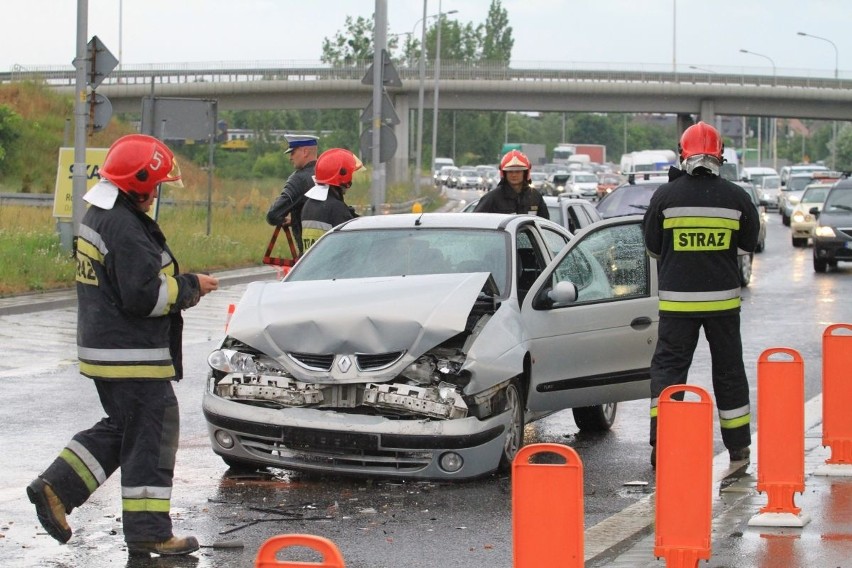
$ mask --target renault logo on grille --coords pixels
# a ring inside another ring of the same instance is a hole
[[[341,371],[345,373],[349,370],[352,364],[348,356],[344,355],[338,359],[338,366]]]

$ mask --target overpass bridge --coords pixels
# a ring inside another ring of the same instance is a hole
[[[852,79],[815,77],[806,72],[765,75],[744,69],[719,72],[697,71],[626,70],[574,68],[517,68],[502,63],[440,61],[439,110],[666,113],[682,116],[695,115],[710,123],[717,115],[804,118],[846,121],[852,117]],[[343,66],[314,63],[238,63],[138,65],[115,69],[96,90],[110,99],[115,113],[140,112],[142,99],[147,96],[216,99],[221,110],[362,109],[372,100],[372,86],[360,83],[372,61],[362,61]],[[387,89],[401,123],[394,128],[399,146],[390,170],[408,171],[410,110],[416,109],[421,81],[417,65],[397,66],[403,86]],[[0,74],[0,81],[41,80],[70,95],[74,94],[75,71],[72,66],[59,67],[19,68]],[[432,109],[435,70],[433,62],[427,62],[424,80],[424,109]]]

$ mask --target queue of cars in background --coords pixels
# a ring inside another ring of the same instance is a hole
[[[758,166],[742,167],[741,177],[741,181],[752,183],[757,190],[760,198],[760,202],[768,209],[776,209],[779,204],[779,197],[781,186],[781,179],[778,173],[774,168]]]
[[[828,183],[837,181],[842,176],[841,172],[830,171],[825,167],[821,170],[810,172],[794,173],[790,174],[785,185],[782,186],[779,196],[779,212],[782,218],[782,222],[785,226],[789,226],[793,210],[800,200],[804,192],[805,188],[814,183],[824,182]]]
[[[249,284],[230,321],[225,337],[208,358],[210,373],[202,404],[212,448],[232,468],[280,467],[308,471],[381,477],[462,480],[509,468],[524,441],[524,424],[570,407],[580,431],[603,431],[613,426],[619,401],[648,398],[650,361],[657,341],[658,311],[655,262],[646,255],[639,216],[619,217],[590,225],[574,234],[555,222],[528,215],[425,213],[357,217],[336,227],[320,238],[281,281],[260,281]]]

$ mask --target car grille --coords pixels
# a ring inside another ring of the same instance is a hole
[[[329,371],[331,367],[334,358],[334,354],[315,354],[291,352],[287,354],[294,362],[307,369],[317,371]]]
[[[371,371],[380,370],[388,367],[395,363],[404,355],[405,351],[396,351],[387,353],[369,354],[361,353],[355,355],[358,369],[362,371]],[[310,370],[327,372],[331,369],[335,356],[334,354],[320,354],[291,352],[287,355],[295,362],[305,368]]]
[[[360,370],[365,371],[372,371],[387,368],[399,360],[406,351],[396,351],[394,352],[375,354],[356,354],[357,365]]]
[[[325,467],[338,466],[342,468],[382,468],[400,471],[414,471],[428,466],[432,459],[432,451],[415,451],[383,450],[378,448],[379,441],[377,435],[348,432],[332,432],[298,428],[285,428],[283,430],[283,439],[278,441],[253,436],[239,435],[243,447],[249,452],[267,460],[279,461],[285,466],[294,461],[308,465],[313,464]]]

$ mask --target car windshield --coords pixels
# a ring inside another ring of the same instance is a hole
[[[628,215],[641,214],[647,210],[652,196],[654,192],[661,184],[652,183],[635,185],[626,185],[620,186],[598,203],[597,208],[599,213],[605,218]]]
[[[804,189],[808,185],[814,181],[810,176],[805,177],[795,176],[791,176],[788,180],[787,184],[785,188],[782,188],[786,191],[795,191]]]
[[[290,272],[286,281],[305,281],[429,274],[491,272],[502,296],[508,288],[508,260],[509,236],[503,231],[479,229],[375,229],[331,232],[318,241]]]
[[[827,195],[823,208],[823,211],[852,211],[852,189],[845,189],[832,191]]]
[[[751,180],[755,185],[767,189],[779,189],[781,186],[779,176],[772,174],[753,174]]]
[[[800,203],[823,203],[831,187],[823,187],[819,188],[815,187],[806,189],[801,199]]]
[[[594,174],[579,174],[574,176],[575,182],[582,183],[593,183],[597,184],[598,180]]]
[[[552,176],[552,183],[560,185],[564,185],[568,180],[570,175],[566,174],[557,174]]]

